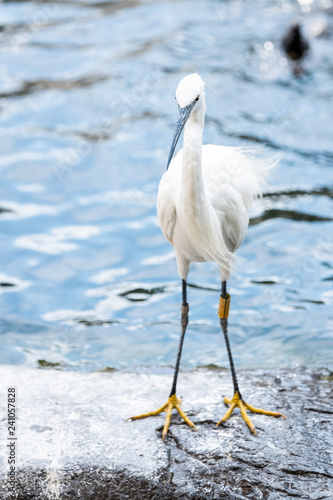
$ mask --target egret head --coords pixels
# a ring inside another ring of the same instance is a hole
[[[182,79],[179,84],[176,91],[176,99],[180,108],[184,108],[193,103],[199,103],[200,99],[204,96],[204,82],[198,74],[194,73],[187,76]]]
[[[203,107],[205,110],[204,87],[204,82],[198,74],[194,73],[187,76],[182,79],[179,84],[176,91],[176,99],[178,104],[179,114],[173,138],[168,159],[167,168],[168,169],[173,156],[174,151],[182,131],[191,113]]]

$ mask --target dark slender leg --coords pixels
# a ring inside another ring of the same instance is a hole
[[[187,301],[187,285],[186,280],[182,280],[182,292],[181,315],[181,336],[179,346],[176,363],[175,368],[174,377],[171,391],[169,398],[176,394],[176,388],[178,375],[181,356],[182,350],[186,329],[188,322],[188,315],[189,307]]]
[[[242,398],[239,388],[234,365],[227,331],[228,323],[228,316],[230,305],[230,295],[226,293],[226,282],[223,280],[218,313],[220,319],[221,325],[224,335],[228,353],[234,387],[234,395],[232,399],[224,398],[224,403],[228,405],[229,407],[225,414],[216,425],[218,426],[226,421],[231,415],[236,407],[240,408],[241,415],[248,426],[252,433],[256,435],[256,431],[252,422],[247,413],[247,410],[256,413],[285,418],[282,414],[265,410],[259,409],[245,402]]]
[[[232,376],[234,386],[234,390],[235,394],[237,392],[240,398],[241,399],[242,399],[238,384],[236,373],[232,356],[230,344],[228,336],[228,321],[227,317],[223,318],[221,316],[220,321],[225,340],[229,359]],[[221,297],[224,299],[228,298],[227,297],[226,286],[226,281],[222,281]]]
[[[186,292],[186,286],[187,288],[186,280],[182,280],[182,292],[181,315],[181,323],[182,329],[174,375],[172,387],[168,401],[161,407],[157,410],[139,415],[130,417],[131,420],[135,420],[158,415],[164,411],[167,413],[162,433],[162,440],[164,440],[167,434],[170,424],[173,409],[176,409],[181,418],[191,427],[196,430],[197,429],[193,422],[188,418],[181,408],[181,399],[176,396],[176,388],[179,369],[182,350],[184,338],[188,321],[188,312],[189,308],[187,303]]]

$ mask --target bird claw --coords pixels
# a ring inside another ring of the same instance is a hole
[[[164,441],[168,431],[170,425],[172,410],[176,409],[179,414],[188,425],[196,430],[197,430],[196,426],[192,422],[181,409],[181,399],[177,397],[175,393],[173,396],[169,397],[168,401],[162,407],[157,410],[136,416],[130,417],[126,420],[135,420],[145,418],[152,416],[156,416],[164,411],[167,413],[163,429],[162,436],[162,440]]]
[[[217,426],[228,419],[231,415],[234,410],[237,406],[240,410],[242,417],[250,429],[253,434],[256,435],[256,431],[254,426],[246,411],[247,410],[252,411],[250,412],[257,413],[277,417],[277,418],[281,417],[286,418],[283,414],[276,412],[268,411],[261,409],[256,408],[242,400],[237,391],[232,399],[225,398],[224,401],[229,407],[227,411],[220,421],[215,425]]]

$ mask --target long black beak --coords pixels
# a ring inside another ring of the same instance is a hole
[[[192,110],[195,103],[191,103],[190,105],[183,107],[184,108],[179,107],[179,113],[171,146],[167,164],[166,170],[168,170],[170,164],[177,144],[180,136],[185,125],[190,115]]]

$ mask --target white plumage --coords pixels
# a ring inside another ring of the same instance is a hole
[[[253,199],[261,194],[261,188],[266,171],[269,166],[267,161],[257,161],[239,148],[210,145],[201,146],[206,106],[203,81],[196,73],[183,78],[177,89],[176,97],[180,110],[193,106],[185,123],[183,150],[179,151],[160,181],[157,204],[157,212],[162,231],[175,248],[179,273],[181,278],[186,280],[190,262],[214,261],[218,263],[222,281],[227,281],[230,275],[234,252],[242,242],[247,230]]]
[[[181,401],[176,394],[177,381],[184,338],[188,322],[187,279],[190,261],[214,261],[218,263],[221,275],[221,292],[218,313],[227,348],[234,388],[234,395],[232,399],[223,399],[229,408],[217,425],[221,424],[228,419],[236,407],[240,409],[242,417],[249,427],[252,433],[256,433],[255,428],[246,411],[278,417],[284,417],[280,413],[263,410],[254,407],[243,400],[239,388],[227,331],[230,297],[226,290],[227,281],[230,275],[233,261],[233,255],[244,239],[248,225],[250,212],[254,198],[260,195],[265,172],[277,161],[255,160],[247,151],[236,148],[211,145],[202,146],[202,139],[206,106],[205,106],[204,83],[197,74],[186,76],[179,84],[176,93],[179,110],[179,117],[171,147],[166,171],[161,180],[158,193],[157,210],[162,231],[175,248],[179,272],[182,282],[181,325],[182,330],[169,400],[157,410],[132,417],[133,420],[155,416],[165,411],[167,413],[161,438],[166,437],[170,425],[172,410],[175,409],[190,427],[197,428],[181,409]],[[172,159],[177,142],[184,127],[184,148]]]

